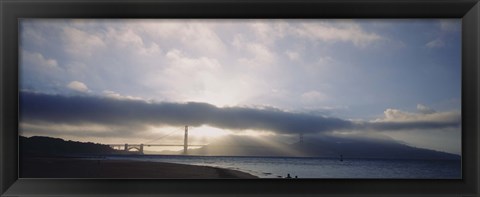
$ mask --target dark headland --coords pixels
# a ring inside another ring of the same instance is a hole
[[[105,155],[119,154],[119,152],[106,145],[99,144],[68,141],[56,138],[42,137],[20,137],[20,178],[128,178],[134,178],[173,179],[177,178],[182,179],[201,179],[224,178],[258,178],[258,177],[239,171],[214,167],[202,166],[157,162],[138,161],[116,160],[104,159]]]

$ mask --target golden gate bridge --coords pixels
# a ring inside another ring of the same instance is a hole
[[[184,143],[182,144],[154,144],[150,143],[153,142],[168,136],[172,134],[178,130],[176,130],[146,143],[136,144],[127,144],[129,143],[121,144],[107,144],[112,148],[117,150],[121,150],[127,153],[145,154],[144,153],[144,147],[179,147],[183,146],[183,154],[186,155],[188,154],[188,147],[199,147],[204,146],[206,145],[192,144],[188,144],[188,126],[185,126],[184,135]]]

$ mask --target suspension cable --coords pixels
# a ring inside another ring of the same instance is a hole
[[[156,141],[169,136],[176,132],[181,130],[182,129],[177,129],[173,131],[168,133],[168,134],[163,135],[155,139],[145,142],[144,144],[148,144],[152,142]]]

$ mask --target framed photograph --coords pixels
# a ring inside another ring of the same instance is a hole
[[[229,195],[396,196],[477,196],[480,181],[478,176],[479,152],[479,32],[480,6],[478,1],[316,1],[144,1],[5,1],[0,4],[2,12],[1,119],[1,157],[0,195],[6,196],[53,195],[182,195]]]

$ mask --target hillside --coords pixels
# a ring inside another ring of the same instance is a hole
[[[87,154],[92,155],[113,154],[118,152],[107,145],[91,143],[91,142],[86,143],[84,142],[68,141],[58,138],[45,137],[41,136],[26,137],[20,136],[19,139],[19,148],[22,155],[64,155]]]

